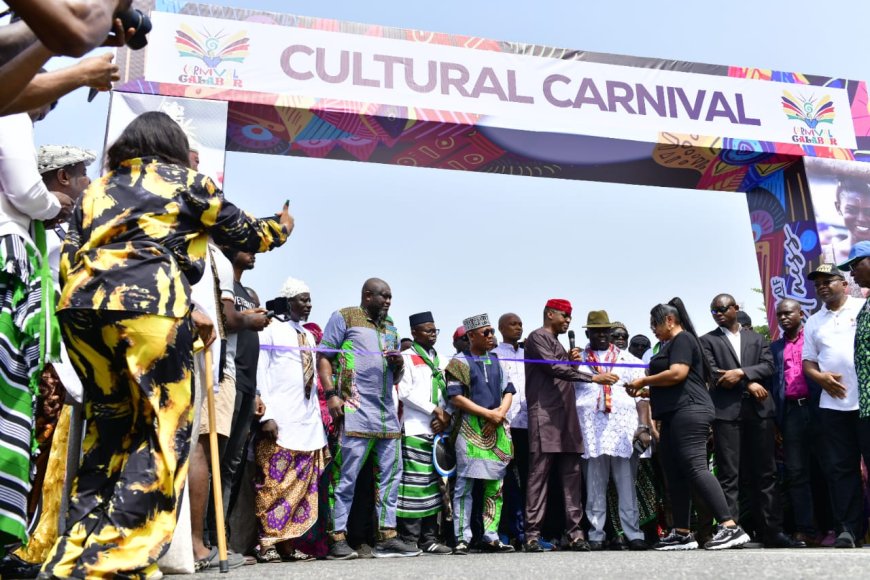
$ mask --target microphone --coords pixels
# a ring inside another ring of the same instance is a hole
[[[569,346],[569,350],[573,350],[576,346],[575,339],[575,334],[573,330],[569,330],[568,332]]]

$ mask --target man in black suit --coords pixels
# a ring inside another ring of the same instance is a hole
[[[739,307],[733,297],[727,294],[719,294],[711,302],[711,313],[719,328],[701,337],[701,343],[712,369],[716,384],[710,389],[716,413],[713,430],[718,476],[732,514],[739,514],[738,497],[742,447],[752,455],[744,464],[751,473],[743,473],[757,484],[757,505],[760,512],[759,528],[763,529],[765,546],[779,548],[797,547],[794,541],[782,532],[782,510],[776,490],[774,403],[766,389],[759,383],[769,378],[774,372],[774,362],[767,341],[756,332],[742,328],[737,318]],[[744,438],[750,444],[743,447]]]
[[[800,303],[792,299],[783,299],[777,304],[776,313],[783,334],[781,338],[771,343],[770,349],[773,356],[775,370],[768,383],[770,395],[776,405],[776,422],[782,432],[787,493],[791,501],[796,532],[794,538],[807,544],[815,543],[816,528],[814,516],[814,501],[811,484],[811,468],[813,456],[824,461],[824,454],[820,444],[822,438],[818,414],[821,387],[802,372],[802,352],[804,339],[803,324],[803,314]]]

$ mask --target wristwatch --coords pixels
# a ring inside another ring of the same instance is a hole
[[[651,429],[649,425],[641,424],[639,424],[637,428],[646,431],[648,434],[651,430]]]
[[[337,397],[341,398],[341,394],[339,390],[335,389],[325,391],[324,396],[326,401],[327,401],[333,397]]]

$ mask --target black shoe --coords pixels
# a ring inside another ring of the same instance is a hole
[[[527,542],[524,546],[524,551],[528,553],[543,553],[544,551],[538,540],[534,539]]]
[[[649,545],[642,539],[635,539],[628,542],[628,549],[631,551],[645,551],[649,550]]]
[[[765,543],[765,548],[772,549],[802,548],[806,548],[807,544],[803,541],[791,537],[781,532],[780,532],[768,538]]]
[[[672,529],[669,534],[662,538],[653,546],[653,550],[660,551],[674,551],[693,550],[698,548],[698,542],[696,541],[693,533],[681,534],[676,529]]]
[[[564,548],[568,551],[583,552],[591,552],[591,547],[589,542],[582,538],[572,541]]]
[[[609,545],[609,549],[613,551],[627,551],[629,548],[627,539],[622,535],[616,537],[611,541]]]
[[[412,557],[420,555],[422,551],[415,545],[409,544],[403,541],[399,537],[395,536],[391,538],[377,542],[372,554],[376,558],[385,558]]]
[[[604,542],[600,541],[591,540],[587,542],[590,549],[590,551],[601,551],[605,550]]]
[[[26,562],[13,554],[8,554],[0,563],[0,578],[17,579],[36,579],[40,572],[41,564],[34,564]]]
[[[739,547],[750,542],[750,537],[740,526],[736,525],[732,527],[727,527],[720,524],[719,528],[713,538],[703,546],[707,550],[720,550]]]
[[[500,540],[496,540],[492,542],[482,542],[480,546],[482,552],[489,553],[512,553],[516,551],[513,546],[504,543]]]
[[[447,546],[436,541],[429,544],[421,547],[423,554],[440,555],[447,555],[452,554],[453,550]]]
[[[856,548],[854,537],[850,531],[844,531],[839,534],[833,546],[835,548]]]
[[[357,559],[359,556],[357,552],[350,547],[346,540],[343,539],[337,540],[330,546],[328,554],[326,558],[329,560],[348,560]]]
[[[459,541],[456,545],[453,550],[453,555],[468,555],[469,549],[468,543],[464,541]]]

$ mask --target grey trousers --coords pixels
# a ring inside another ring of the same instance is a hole
[[[591,526],[588,538],[593,541],[604,541],[607,515],[607,493],[608,483],[612,475],[618,496],[620,521],[627,540],[643,539],[644,535],[639,528],[639,513],[637,505],[635,481],[639,457],[635,454],[630,458],[625,458],[603,455],[587,460],[587,490],[586,513]]]

